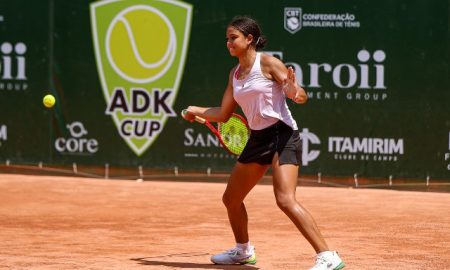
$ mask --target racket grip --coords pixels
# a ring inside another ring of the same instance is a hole
[[[206,121],[207,120],[203,118],[198,116],[195,116],[194,120],[200,123],[204,124]],[[188,110],[187,109],[183,109],[181,113],[184,119],[185,118],[187,120],[185,117],[185,116],[188,112]]]
[[[205,124],[206,120],[206,119],[203,118],[198,116],[195,116],[195,121],[199,122],[200,123]]]

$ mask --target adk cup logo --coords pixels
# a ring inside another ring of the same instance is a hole
[[[168,118],[176,116],[172,107],[176,98],[184,67],[191,25],[192,6],[183,2],[171,0],[127,0],[123,1],[113,0],[105,0],[91,4],[91,23],[98,71],[102,86],[103,93],[107,104],[106,114],[111,115],[119,133],[132,150],[140,157],[155,141],[163,129]]]

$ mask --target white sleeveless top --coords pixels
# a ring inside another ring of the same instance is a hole
[[[253,66],[247,77],[241,80],[237,80],[237,72],[239,71],[240,65],[237,67],[233,76],[233,96],[242,109],[248,121],[250,129],[255,130],[261,130],[281,120],[288,125],[294,130],[298,129],[296,122],[293,118],[289,109],[286,103],[286,98],[281,86],[278,82],[267,79],[262,73],[260,63],[261,53],[257,53]]]

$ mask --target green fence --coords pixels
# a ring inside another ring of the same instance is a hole
[[[257,19],[269,41],[265,52],[276,56],[295,68],[298,79],[308,92],[309,102],[303,106],[288,103],[300,127],[303,140],[303,173],[308,175],[384,177],[450,179],[450,156],[449,1],[387,1],[268,1],[155,1],[151,0],[93,1],[16,0],[0,2],[0,161],[9,164],[77,164],[126,167],[206,169],[228,171],[236,159],[228,155],[204,126],[185,122],[179,116],[179,112],[188,105],[219,106],[229,71],[236,63],[236,59],[230,57],[225,47],[225,27],[234,15],[249,15]],[[58,100],[53,109],[43,108],[41,100],[46,93],[52,93]]]

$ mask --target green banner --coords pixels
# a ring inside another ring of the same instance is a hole
[[[219,106],[227,81],[229,70],[238,63],[227,51],[224,37],[227,24],[235,15],[249,15],[257,20],[269,41],[264,52],[275,56],[294,68],[299,82],[308,92],[309,101],[304,105],[297,105],[289,101],[289,106],[299,126],[303,145],[302,173],[308,175],[386,177],[450,179],[450,57],[449,2],[445,0],[422,2],[381,0],[376,2],[349,0],[336,3],[332,1],[243,1],[111,0],[66,2],[43,0],[31,3],[20,0],[0,3],[0,160],[18,163],[85,164],[97,166],[142,166],[150,168],[170,168],[229,171],[236,160],[222,149],[217,138],[203,125],[182,120],[179,114],[187,105]],[[56,106],[47,110],[42,104],[42,98],[47,92],[56,96]]]

